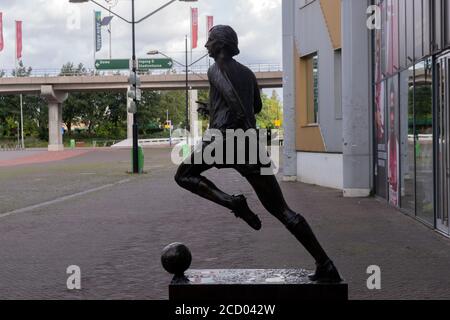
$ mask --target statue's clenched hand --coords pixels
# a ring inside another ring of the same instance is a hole
[[[197,108],[197,112],[201,115],[204,116],[208,116],[209,114],[209,107],[208,103],[200,101],[196,101],[196,103],[200,106]]]

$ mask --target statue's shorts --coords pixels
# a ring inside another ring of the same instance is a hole
[[[200,173],[210,169],[214,167],[218,169],[232,168],[239,172],[242,176],[263,175],[274,175],[274,165],[267,151],[265,142],[255,141],[245,138],[245,142],[235,138],[234,139],[226,138],[218,140],[213,138],[209,141],[203,140],[196,144],[191,154],[183,161],[183,166],[188,165],[192,166],[190,170]]]

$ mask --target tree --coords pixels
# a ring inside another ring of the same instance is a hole
[[[96,134],[102,137],[107,138],[121,139],[126,137],[126,121],[127,117],[126,108],[127,103],[125,92],[106,92],[99,94],[100,93],[91,94],[91,101],[85,114],[89,120],[89,124],[88,131],[94,130]]]
[[[62,66],[59,76],[79,76],[88,74],[86,69],[82,63],[79,63],[77,67],[76,68],[72,62],[68,62]]]
[[[19,61],[19,64],[17,69],[12,71],[12,76],[15,77],[26,77],[30,76],[32,71],[32,67],[28,67],[28,68],[24,66],[22,61]]]
[[[8,95],[6,96],[0,96],[0,136],[12,137],[16,134],[17,128],[16,121],[20,120],[19,95]],[[29,136],[34,135],[38,135],[41,125],[46,126],[47,119],[43,122],[37,120],[40,116],[40,110],[44,109],[44,102],[39,96],[30,96],[26,95],[23,96],[24,118],[24,134]],[[12,76],[25,77],[31,75],[32,69],[31,67],[25,67],[22,61],[20,61],[17,70],[13,70]],[[4,77],[6,73],[3,69],[0,72],[0,77]]]
[[[169,119],[175,127],[184,128],[185,126],[185,104],[186,106],[185,97],[185,91],[167,91],[165,92],[161,92],[161,98],[159,108],[159,115],[162,119],[166,120],[166,115],[167,109],[169,112]]]
[[[275,124],[276,120],[280,120],[280,125],[282,125],[281,121],[282,119],[282,105],[277,94],[274,89],[270,98],[264,93],[261,95],[263,104],[263,107],[261,113],[257,115],[257,124],[259,128],[268,129],[276,128]]]
[[[72,135],[72,125],[77,124],[81,121],[82,109],[86,107],[86,93],[72,93],[64,103],[63,121],[66,126],[69,137]],[[76,68],[72,62],[68,62],[63,65],[60,72],[59,76],[80,76],[86,74],[86,69],[81,62]]]

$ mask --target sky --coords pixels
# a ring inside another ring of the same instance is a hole
[[[136,26],[137,38],[137,56],[144,59],[148,50],[159,50],[178,60],[184,61],[184,37],[190,31],[189,12],[190,6],[199,8],[199,48],[193,50],[193,60],[207,52],[203,47],[206,40],[206,15],[214,15],[214,24],[227,24],[232,26],[239,36],[241,54],[236,59],[245,64],[281,64],[282,58],[281,0],[200,0],[196,3],[176,2],[150,18]],[[93,11],[98,8],[93,3],[71,4],[66,0],[0,0],[0,12],[3,12],[3,29],[5,48],[0,54],[0,69],[10,69],[14,68],[15,34],[14,20],[23,20],[23,64],[37,69],[59,69],[65,62],[82,63],[88,68],[93,68],[94,51]],[[131,54],[131,26],[114,17],[112,24],[112,58],[129,58]],[[136,0],[136,18],[139,19],[167,2],[167,0]],[[118,5],[112,10],[127,18],[131,19],[131,0],[118,0]],[[103,49],[96,54],[97,58],[109,58],[109,43],[108,32],[103,29]],[[106,0],[96,0],[104,5]],[[103,16],[107,15],[107,11],[103,11]]]

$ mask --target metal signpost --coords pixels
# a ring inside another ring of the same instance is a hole
[[[136,78],[137,73],[136,48],[136,34],[135,29],[136,25],[149,18],[155,14],[159,12],[173,3],[177,1],[186,2],[195,2],[199,0],[170,0],[159,8],[148,14],[139,20],[136,21],[135,16],[135,0],[131,0],[131,9],[132,17],[131,21],[112,11],[105,6],[101,4],[95,0],[69,0],[70,3],[84,3],[91,2],[100,7],[106,10],[111,14],[117,17],[132,26],[132,34],[131,38],[132,42],[132,61],[131,65],[132,72]],[[136,107],[136,112],[133,117],[133,173],[137,174],[139,173],[138,152],[138,129],[137,118],[138,100],[135,101]],[[116,67],[108,66],[108,71],[109,70],[118,68]],[[136,91],[137,87],[135,87],[135,96],[137,97]],[[99,69],[102,65],[99,62]],[[125,69],[130,69],[130,65]],[[96,62],[96,69],[97,67],[97,60]],[[108,65],[108,63],[104,64]]]

